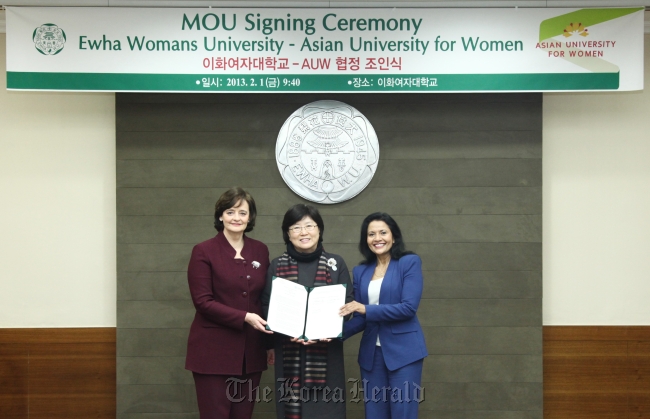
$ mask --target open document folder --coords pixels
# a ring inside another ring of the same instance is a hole
[[[345,304],[346,290],[346,284],[329,285],[316,287],[307,287],[279,277],[273,277],[271,296],[267,320],[267,329],[293,337],[310,340],[342,337],[343,317],[339,316],[340,307]]]

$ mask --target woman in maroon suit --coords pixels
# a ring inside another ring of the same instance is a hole
[[[196,245],[193,249],[188,269],[188,282],[196,313],[189,334],[186,362],[186,369],[192,370],[196,387],[200,419],[218,419],[229,418],[246,419],[251,418],[255,396],[248,389],[258,387],[262,371],[267,368],[267,359],[264,342],[265,322],[261,316],[260,296],[265,286],[265,277],[269,264],[269,252],[267,246],[260,242],[247,237],[244,233],[253,230],[256,216],[256,207],[253,198],[243,189],[236,187],[225,192],[216,203],[214,224],[219,233],[213,238]]]

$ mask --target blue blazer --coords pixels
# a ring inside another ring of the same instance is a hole
[[[392,371],[419,360],[428,355],[422,330],[416,314],[422,293],[423,281],[420,257],[414,254],[408,254],[398,260],[392,259],[381,285],[379,305],[369,305],[368,288],[377,263],[356,266],[353,270],[353,288],[355,301],[366,305],[366,315],[355,312],[352,319],[344,324],[344,338],[346,339],[363,330],[364,332],[361,340],[358,358],[359,365],[366,370],[371,371],[378,334],[386,366]]]

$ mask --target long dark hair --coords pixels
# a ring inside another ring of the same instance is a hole
[[[377,255],[369,248],[367,240],[368,228],[369,224],[374,221],[382,221],[386,223],[390,230],[394,240],[394,243],[390,250],[391,259],[399,259],[403,256],[409,254],[413,254],[414,252],[406,250],[401,231],[397,223],[389,214],[381,212],[377,212],[369,215],[364,219],[361,226],[359,243],[358,248],[364,259],[361,263],[366,264],[372,263],[377,260]]]
[[[319,229],[319,243],[323,242],[324,226],[324,222],[318,210],[314,206],[303,204],[297,204],[293,206],[285,213],[281,227],[285,244],[290,243],[289,232],[289,227],[290,227],[304,218],[304,217],[309,216],[317,225]]]

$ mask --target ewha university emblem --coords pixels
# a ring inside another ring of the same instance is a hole
[[[63,49],[66,39],[65,32],[55,24],[48,23],[36,28],[33,33],[33,41],[37,50],[44,55],[56,55]]]
[[[280,173],[287,185],[297,194],[310,201],[325,204],[333,204],[343,202],[359,194],[370,182],[377,168],[379,155],[379,148],[377,136],[371,124],[358,110],[342,102],[325,100],[314,102],[304,106],[293,113],[285,122],[279,133],[276,145],[276,159]]]

